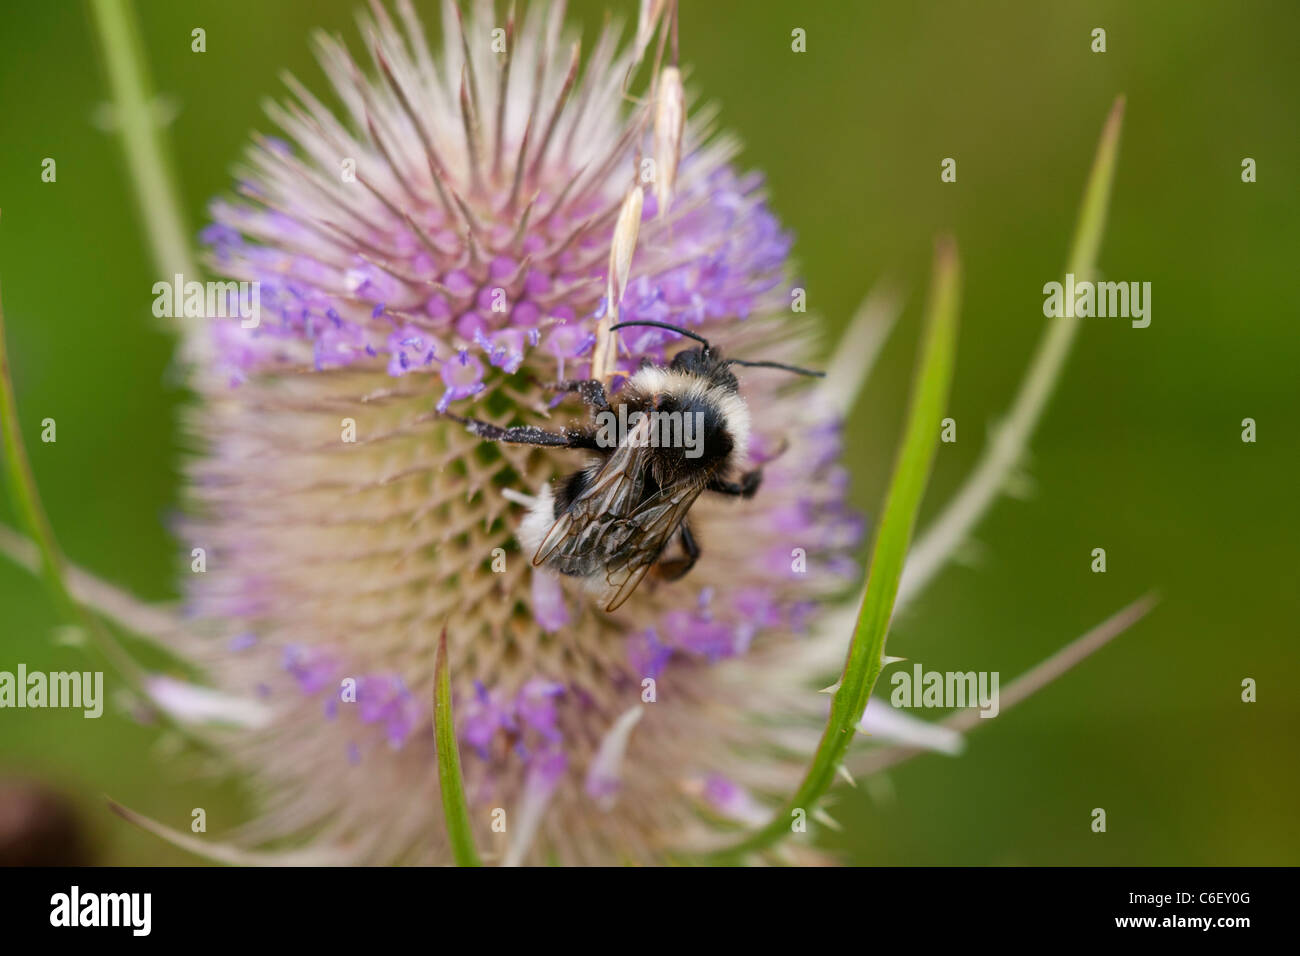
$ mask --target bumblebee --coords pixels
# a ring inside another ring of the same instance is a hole
[[[600,380],[562,381],[551,386],[558,391],[576,393],[592,412],[590,425],[553,431],[533,426],[505,428],[479,420],[450,415],[484,440],[574,449],[591,453],[591,462],[529,500],[529,511],[519,530],[519,540],[536,566],[581,579],[611,613],[625,602],[652,567],[666,580],[677,580],[689,572],[702,554],[687,514],[703,492],[750,499],[761,485],[761,469],[743,470],[750,436],[750,415],[732,367],[739,366],[775,368],[802,375],[822,376],[817,372],[773,362],[725,358],[705,338],[679,327],[653,321],[631,321],[611,326],[611,331],[634,326],[661,327],[701,343],[699,347],[679,351],[666,366],[645,361],[611,402]]]

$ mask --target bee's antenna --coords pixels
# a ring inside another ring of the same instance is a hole
[[[672,331],[695,340],[703,344],[706,349],[711,349],[709,342],[701,336],[688,330],[666,323],[647,320],[634,320],[611,325],[608,331],[613,331],[627,327],[640,326],[659,328]]]
[[[725,363],[731,365],[737,365],[749,367],[762,367],[779,369],[802,375],[814,377],[825,377],[825,372],[806,369],[790,365],[769,361],[748,361],[737,359],[726,359]]]

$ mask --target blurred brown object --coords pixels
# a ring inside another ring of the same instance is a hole
[[[83,866],[91,864],[91,855],[85,832],[75,807],[70,800],[46,784],[27,779],[0,778],[0,866]]]

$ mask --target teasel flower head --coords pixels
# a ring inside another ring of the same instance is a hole
[[[711,843],[720,822],[752,822],[767,798],[788,791],[812,748],[826,701],[806,682],[835,659],[809,633],[827,599],[852,591],[863,520],[847,509],[839,412],[806,382],[770,369],[747,369],[740,386],[754,423],[748,463],[765,469],[761,490],[749,501],[703,495],[690,513],[704,553],[691,573],[675,583],[646,581],[618,611],[606,614],[579,588],[533,565],[515,537],[525,511],[517,501],[585,464],[576,452],[482,442],[441,412],[554,429],[587,415],[575,399],[558,400],[545,384],[606,371],[616,385],[646,359],[664,363],[683,340],[657,327],[607,332],[614,319],[666,322],[698,332],[730,356],[810,364],[816,330],[792,308],[791,238],[766,203],[760,176],[735,168],[736,141],[715,133],[709,108],[691,110],[663,39],[672,5],[649,3],[631,43],[607,27],[584,58],[556,6],[534,4],[521,19],[443,6],[444,47],[431,51],[411,5],[401,0],[394,14],[377,4],[361,27],[366,57],[355,60],[338,38],[316,40],[339,112],[291,77],[292,98],[268,109],[281,134],[254,138],[233,196],[216,202],[203,237],[211,269],[227,279],[260,283],[260,321],[214,320],[212,360],[195,375],[200,397],[191,425],[204,450],[191,466],[185,542],[206,549],[206,571],[186,578],[192,633],[177,648],[203,665],[220,693],[257,700],[259,716],[223,733],[223,746],[258,785],[262,811],[230,838],[250,850],[298,838],[350,863],[447,862],[429,713],[437,636],[446,628],[457,726],[476,836],[485,855],[502,862],[650,862]],[[628,90],[637,73],[649,76],[644,96]]]

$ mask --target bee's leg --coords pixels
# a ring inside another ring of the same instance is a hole
[[[568,380],[552,383],[548,387],[557,392],[576,392],[584,403],[600,411],[607,411],[610,407],[604,384],[598,380]]]
[[[741,475],[740,481],[734,482],[715,477],[706,485],[707,490],[738,497],[751,498],[756,492],[761,484],[762,476],[762,469],[755,469]]]
[[[657,566],[661,577],[665,580],[672,581],[677,580],[685,576],[694,566],[701,554],[701,550],[688,525],[684,521],[680,527],[680,542],[685,553],[684,557],[659,561]]]
[[[584,431],[569,429],[565,429],[559,433],[533,426],[503,427],[476,419],[465,418],[448,413],[444,413],[447,417],[464,425],[473,434],[486,440],[510,443],[569,448],[595,449],[599,447],[594,436]]]

